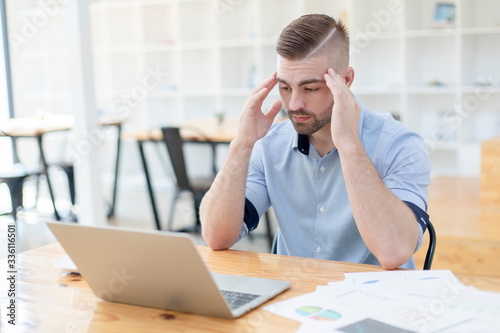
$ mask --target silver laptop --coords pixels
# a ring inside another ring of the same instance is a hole
[[[290,287],[290,282],[277,280],[211,273],[200,256],[190,236],[186,234],[160,231],[148,231],[111,227],[94,227],[58,222],[47,222],[48,226],[77,267],[84,279],[95,295],[103,300],[225,318],[237,318]]]

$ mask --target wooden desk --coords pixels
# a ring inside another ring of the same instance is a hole
[[[228,320],[158,309],[148,308],[102,301],[96,298],[80,276],[65,273],[54,266],[53,261],[65,254],[58,242],[31,251],[19,254],[17,260],[17,274],[16,327],[19,331],[54,332],[70,331],[75,332],[227,332],[293,332],[299,327],[299,323],[263,310],[263,306],[314,291],[317,285],[324,285],[328,282],[344,280],[343,272],[381,271],[379,266],[355,264],[232,250],[212,251],[206,247],[197,247],[212,272],[288,280],[292,282],[291,288],[258,308],[235,320]],[[500,279],[457,276],[466,285],[472,284],[481,290],[500,291]],[[1,293],[2,308],[6,304],[7,293]],[[7,268],[6,260],[1,260],[0,265]],[[2,327],[8,328],[7,322],[1,322]]]
[[[51,182],[48,173],[48,165],[45,157],[45,153],[43,147],[43,136],[48,133],[54,132],[71,130],[74,126],[74,116],[67,114],[48,114],[50,115],[39,116],[12,118],[7,121],[7,123],[0,126],[0,136],[6,136],[14,138],[27,137],[36,138],[38,145],[42,169],[42,173],[46,176],[49,193],[51,198],[56,219],[61,220],[55,204],[55,198]],[[101,127],[110,126],[114,126],[118,128],[117,145],[117,149],[115,167],[115,180],[111,205],[109,215],[113,215],[115,206],[117,189],[118,165],[121,142],[121,129],[124,119],[110,116],[104,116],[99,118],[99,123]]]

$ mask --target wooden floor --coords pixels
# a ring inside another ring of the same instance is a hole
[[[492,205],[481,205],[480,196],[480,178],[450,177],[438,177],[433,179],[429,188],[428,213],[437,233],[437,246],[432,269],[450,269],[457,274],[467,274],[481,276],[491,276],[500,277],[500,207]],[[416,254],[415,259],[417,267],[422,267],[428,244],[428,236],[426,232],[423,246]]]

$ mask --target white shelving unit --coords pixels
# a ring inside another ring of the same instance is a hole
[[[352,0],[351,5],[351,38],[354,50],[351,61],[356,73],[353,89],[359,100],[376,111],[394,113],[409,127],[423,136],[429,148],[434,174],[478,175],[480,171],[480,142],[500,135],[500,68],[497,64],[500,56],[500,14],[497,0],[457,0],[445,2],[455,4],[456,16],[453,24],[445,28],[435,26],[434,17],[437,3],[444,1],[429,0],[415,1],[409,0],[398,2],[383,0]],[[401,4],[394,8],[394,3]]]
[[[112,87],[98,90],[106,93],[99,100],[101,105],[105,105],[111,95],[121,95],[121,90],[133,89],[133,85],[141,81],[145,69],[159,69],[168,74],[157,88],[148,92],[148,96],[141,104],[141,108],[132,112],[130,126],[146,128],[167,124],[173,124],[199,117],[210,117],[222,112],[228,115],[237,116],[253,85],[275,70],[276,65],[274,43],[281,29],[290,21],[305,12],[322,11],[338,16],[345,8],[338,3],[334,4],[323,1],[296,0],[285,3],[278,0],[228,1],[220,0],[218,6],[212,0],[176,0],[152,1],[94,1],[91,8],[92,16],[96,23],[94,35],[101,35],[100,42],[96,41],[96,66],[104,69],[95,73]]]

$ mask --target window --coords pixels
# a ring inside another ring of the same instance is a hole
[[[7,35],[3,29],[5,25],[3,21],[4,17],[5,2],[2,0],[0,0],[0,47],[0,124],[4,124],[9,117],[9,106],[7,90],[6,61],[5,63],[4,35]],[[12,153],[11,148],[10,139],[0,137],[0,152],[2,152],[0,158],[0,169],[9,166],[12,162]]]

